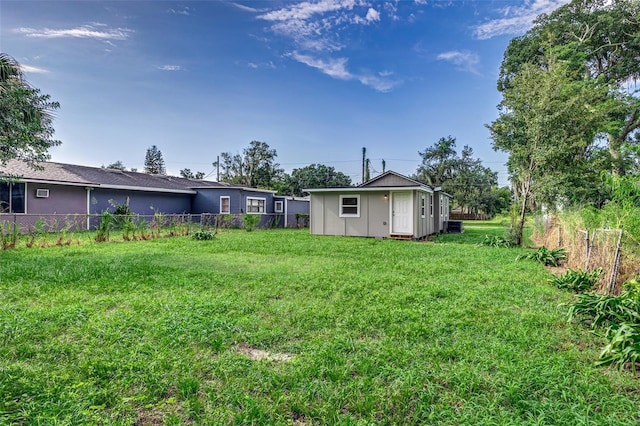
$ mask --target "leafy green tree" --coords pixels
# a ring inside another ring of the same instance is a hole
[[[459,162],[455,148],[456,142],[455,138],[449,136],[446,138],[441,138],[434,146],[426,148],[425,151],[418,153],[422,158],[422,163],[414,176],[418,180],[424,182],[435,187],[442,186],[452,179],[454,170]]]
[[[497,174],[489,168],[483,166],[481,160],[474,158],[472,148],[464,146],[459,157],[455,148],[456,139],[450,136],[441,139],[435,144],[419,153],[422,158],[422,163],[413,177],[418,180],[442,189],[453,196],[454,203],[464,211],[472,213],[483,212],[492,215],[502,210],[503,208],[497,196],[494,192],[497,188]]]
[[[563,61],[570,72],[568,83],[595,80],[609,87],[609,93],[597,104],[592,104],[592,108],[605,111],[607,119],[598,131],[606,133],[609,157],[608,167],[613,173],[623,175],[631,164],[628,155],[634,153],[625,147],[634,141],[634,136],[640,127],[640,99],[627,91],[628,82],[640,78],[640,62],[637,55],[640,50],[640,3],[636,0],[574,0],[548,15],[541,15],[532,29],[523,36],[513,39],[506,50],[500,71],[498,89],[503,92],[510,88],[514,79],[522,72],[525,66],[535,66],[543,70],[549,69],[550,61]]]
[[[200,180],[204,179],[206,173],[199,171],[194,174],[189,168],[185,168],[185,169],[180,170],[180,176],[184,178],[195,179]]]
[[[147,149],[144,165],[144,172],[150,174],[158,174],[162,175],[166,174],[165,163],[161,152],[156,145],[152,145],[151,147]]]
[[[334,167],[318,164],[312,164],[302,168],[294,169],[290,175],[286,175],[279,192],[284,195],[303,196],[304,194],[302,190],[306,188],[321,188],[348,187],[352,185],[352,181],[350,177],[341,172],[336,171]]]
[[[587,79],[574,81],[570,64],[549,58],[546,70],[532,64],[525,64],[503,92],[503,100],[499,106],[500,117],[489,126],[493,142],[493,148],[509,153],[508,166],[511,179],[515,186],[520,208],[519,218],[513,225],[517,244],[522,244],[522,234],[527,208],[536,202],[553,207],[559,202],[565,201],[568,193],[589,182],[571,182],[575,176],[586,176],[585,171],[589,170],[588,153],[604,117],[603,113],[595,107],[607,93],[608,87],[597,80]]]
[[[233,155],[227,151],[220,154],[220,160],[213,163],[213,167],[220,167],[220,181],[246,185],[251,187],[272,189],[278,187],[282,179],[284,171],[276,161],[277,153],[275,149],[271,149],[267,143],[259,141],[252,141],[249,146],[243,149],[242,155],[238,154]]]
[[[117,161],[106,166],[106,168],[111,169],[117,170],[126,171],[126,167],[124,165],[122,161],[118,160]]]
[[[32,87],[25,81],[19,65],[15,60],[5,53],[0,53],[0,165],[5,165],[9,159],[17,159],[25,161],[33,167],[38,168],[37,163],[50,159],[49,149],[62,143],[52,138],[54,133],[52,124],[53,112],[60,107],[58,102],[51,101],[50,96],[41,94],[40,90]]]

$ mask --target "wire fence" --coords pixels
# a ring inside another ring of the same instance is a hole
[[[110,213],[103,214],[0,214],[0,229],[3,233],[14,232],[25,234],[36,232],[76,232],[99,229],[105,217],[111,218],[113,228],[119,228],[128,223],[134,223],[141,226],[160,227],[183,226],[195,227],[244,228],[245,214],[213,214],[209,213],[195,214],[174,214],[156,213],[152,215],[133,214],[129,215],[118,215]],[[273,213],[267,214],[251,215],[260,217],[256,227],[261,228],[305,228],[309,226],[309,218],[308,214],[295,213],[286,215],[282,214]]]
[[[623,283],[634,274],[636,268],[631,259],[623,249],[624,230],[620,229],[571,229],[564,227],[555,219],[546,217],[536,217],[535,231],[532,237],[533,241],[550,249],[562,248],[566,250],[567,258],[566,267],[573,269],[582,269],[589,272],[599,268],[603,271],[594,289],[599,292],[613,294],[618,293]]]

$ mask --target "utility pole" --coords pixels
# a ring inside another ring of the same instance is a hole
[[[216,178],[216,182],[219,182],[220,180],[220,169],[219,160],[220,158],[218,154],[216,164],[216,173],[217,177]]]
[[[366,162],[366,147],[363,147],[362,150],[362,183],[366,182],[365,181]]]

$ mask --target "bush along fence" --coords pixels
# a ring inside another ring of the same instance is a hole
[[[534,234],[532,238],[535,242],[549,248],[562,247],[566,249],[567,257],[566,267],[577,269],[581,269],[589,273],[601,269],[598,280],[593,290],[601,293],[614,294],[621,291],[623,283],[638,274],[637,263],[634,254],[634,245],[632,241],[628,241],[625,248],[625,239],[629,236],[621,229],[611,229],[599,228],[590,230],[577,227],[563,226],[555,220],[545,220],[537,217]]]
[[[96,242],[106,242],[116,238],[124,241],[143,240],[165,237],[189,235],[198,230],[237,229],[244,229],[248,230],[284,227],[285,222],[283,214],[243,214],[239,215],[213,214],[166,214],[158,212],[152,215],[124,214],[116,214],[106,211],[100,214],[82,215],[56,215],[0,214],[0,250],[15,248],[21,243],[26,247],[43,247],[55,245],[68,245],[80,242],[80,236],[85,235],[84,239],[92,239]],[[308,227],[308,215],[295,214],[287,223],[288,227],[299,228]]]

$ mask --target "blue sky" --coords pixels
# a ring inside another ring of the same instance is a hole
[[[314,2],[246,1],[114,1],[4,1],[0,2],[0,49],[22,63],[28,81],[61,103],[55,119],[56,138],[64,143],[51,151],[53,161],[99,166],[120,160],[128,167],[142,169],[146,150],[154,144],[162,151],[169,174],[177,174],[183,168],[210,173],[217,154],[226,151],[238,153],[254,139],[266,142],[279,153],[277,160],[287,172],[316,162],[332,166],[353,178],[354,183],[361,181],[361,149],[366,146],[373,170],[380,172],[383,158],[388,168],[404,174],[413,174],[421,161],[418,153],[449,134],[457,139],[458,150],[469,144],[486,165],[499,173],[500,184],[506,184],[505,154],[493,152],[486,125],[496,118],[500,96],[496,89],[498,70],[508,40],[527,31],[536,15],[552,11],[568,0],[393,1],[325,0]]]

